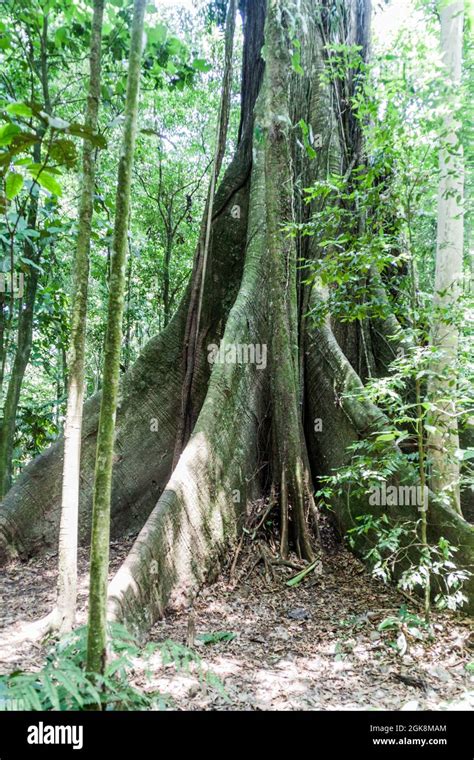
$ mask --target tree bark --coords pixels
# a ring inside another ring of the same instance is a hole
[[[305,516],[308,495],[304,481],[303,451],[306,445],[302,433],[299,408],[300,366],[298,351],[298,319],[296,261],[296,243],[281,226],[295,221],[293,208],[294,196],[290,141],[289,84],[290,61],[289,54],[289,27],[292,22],[283,2],[272,0],[268,3],[265,39],[267,48],[265,75],[257,121],[264,143],[264,184],[266,219],[266,247],[268,259],[271,296],[269,309],[273,319],[273,333],[270,343],[273,452],[273,482],[280,495],[281,552],[284,559],[288,553],[288,521],[292,516],[295,544],[298,554],[308,560],[314,559]]]
[[[17,413],[21,390],[26,369],[28,365],[32,343],[34,309],[39,277],[39,269],[35,266],[31,266],[27,279],[24,300],[20,301],[19,310],[17,336],[17,343],[3,410],[3,417],[0,427],[0,499],[4,496],[11,486],[13,473],[13,448]],[[38,196],[39,186],[31,195],[27,226],[35,230],[38,212]],[[25,253],[35,264],[39,264],[39,255],[28,239],[25,243]],[[35,160],[40,163],[39,145],[34,145]]]
[[[58,568],[57,625],[61,633],[67,632],[73,627],[75,619],[77,592],[77,554],[82,414],[84,394],[84,374],[89,262],[95,174],[94,144],[87,138],[84,142],[82,159],[83,167],[77,241],[75,258],[71,328],[71,339],[68,375],[68,397],[64,433],[64,450]],[[101,69],[101,47],[104,0],[94,0],[91,34],[89,90],[85,122],[86,128],[94,135],[97,131],[100,91]]]
[[[97,442],[92,524],[88,624],[87,669],[93,673],[102,673],[104,669],[107,637],[106,624],[106,603],[109,557],[111,491],[116,409],[118,400],[123,309],[125,292],[127,241],[133,159],[135,144],[146,0],[134,0],[126,95],[124,130],[118,170],[114,233],[111,266],[107,328],[105,342],[103,383]]]

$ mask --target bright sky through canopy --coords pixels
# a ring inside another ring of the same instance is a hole
[[[396,34],[403,23],[408,18],[412,17],[414,12],[413,5],[413,0],[390,0],[390,2],[382,7],[377,4],[375,8],[373,19],[373,29],[378,38],[389,38]],[[188,10],[192,10],[197,7],[195,0],[154,0],[156,7],[171,8],[175,9],[180,8],[184,8]]]

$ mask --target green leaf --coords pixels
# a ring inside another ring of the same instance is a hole
[[[161,24],[159,24],[152,28],[147,29],[146,32],[147,38],[150,43],[160,45],[164,43],[166,39],[167,35],[167,27]]]
[[[50,146],[50,154],[51,158],[60,163],[69,166],[74,165],[77,157],[76,147],[73,140],[65,138],[59,138],[52,142]]]
[[[27,257],[21,256],[20,259],[22,263],[34,268],[43,274],[44,273],[44,269]],[[29,237],[33,237],[35,236],[29,235],[27,236]]]
[[[53,195],[60,196],[62,195],[62,190],[60,185],[56,179],[52,175],[47,172],[43,171],[33,178],[45,189],[53,194]]]
[[[384,630],[396,628],[399,626],[400,622],[398,618],[391,616],[386,618],[378,625],[377,630],[380,632]]]
[[[169,56],[179,55],[183,50],[184,46],[180,39],[176,37],[170,37],[167,42],[167,51]]]
[[[54,42],[57,47],[62,47],[66,40],[67,36],[67,28],[65,27],[59,27],[56,31],[54,37]]]
[[[9,201],[13,200],[18,194],[22,188],[24,183],[23,176],[17,173],[13,172],[9,172],[6,178],[5,184],[6,190],[6,196]]]
[[[317,562],[315,561],[306,568],[305,568],[299,573],[286,582],[286,585],[291,587],[299,584],[316,566]]]
[[[397,432],[388,432],[380,434],[375,438],[376,442],[386,442],[391,441],[397,438],[398,434]]]
[[[296,73],[300,75],[304,75],[304,71],[301,65],[301,58],[299,50],[295,50],[292,54],[291,57],[291,61],[292,67],[295,72]]]
[[[53,708],[58,711],[60,710],[60,702],[57,689],[53,683],[48,672],[44,672],[40,674],[41,683],[44,691],[46,695],[49,699]]]
[[[313,159],[318,155],[312,146],[310,138],[312,134],[312,130],[305,121],[303,118],[298,123],[298,125],[302,131],[303,141],[304,145],[303,146],[307,152],[309,158]]]
[[[24,686],[25,697],[29,698],[31,707],[29,708],[34,710],[41,711],[43,708],[36,689],[34,685],[30,685],[27,681]]]
[[[304,137],[307,137],[309,134],[309,128],[305,120],[301,118],[297,125],[301,128]]]
[[[0,128],[0,146],[4,146],[9,145],[15,136],[19,134],[21,130],[19,126],[11,123],[9,123]]]
[[[207,63],[208,62],[204,59],[200,58],[197,58],[193,60],[192,64],[193,68],[197,70],[202,72],[206,72],[210,70],[211,69],[211,65]]]
[[[59,683],[60,683],[65,687],[67,691],[73,695],[80,707],[83,707],[84,702],[78,689],[76,684],[73,679],[65,670],[57,670],[55,675]],[[72,671],[71,676],[73,675],[74,671]]]
[[[0,146],[11,145],[9,150],[0,153],[0,165],[8,165],[17,154],[25,151],[31,145],[38,142],[38,137],[32,133],[22,132],[19,129],[13,136],[9,135],[0,138]],[[15,127],[17,125],[6,125]]]
[[[105,138],[102,135],[93,133],[88,129],[82,125],[78,123],[73,123],[68,126],[67,133],[83,138],[87,138],[94,145],[100,148],[105,148],[107,145]]]
[[[11,115],[23,117],[27,118],[31,117],[33,113],[31,108],[24,103],[19,102],[13,103],[8,105],[5,110]]]

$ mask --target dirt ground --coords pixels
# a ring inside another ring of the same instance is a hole
[[[263,564],[241,563],[231,577],[228,570],[215,585],[205,588],[194,602],[193,610],[171,613],[152,628],[150,639],[155,642],[171,639],[184,645],[191,640],[202,660],[201,671],[208,670],[220,678],[224,690],[203,684],[196,672],[177,672],[173,665],[164,665],[156,652],[147,663],[137,660],[131,680],[145,690],[158,690],[170,698],[172,710],[269,710],[396,709],[417,710],[474,709],[473,675],[465,667],[474,660],[472,620],[444,613],[434,613],[435,640],[416,639],[406,629],[378,631],[379,624],[389,616],[396,616],[404,604],[415,614],[418,610],[396,591],[374,580],[361,563],[343,548],[324,557],[318,575],[312,574],[294,588],[285,584],[296,572],[293,568],[278,565],[265,575]],[[40,668],[44,652],[41,643],[20,642],[25,624],[49,613],[55,595],[56,557],[36,558],[27,563],[12,562],[0,578],[1,629],[0,634],[0,672]],[[87,551],[80,550],[80,623],[85,622],[87,591]],[[130,547],[130,541],[112,545],[111,575],[120,564]],[[225,632],[230,640],[205,643],[201,638],[214,640]],[[401,631],[405,636],[401,649],[394,644]]]

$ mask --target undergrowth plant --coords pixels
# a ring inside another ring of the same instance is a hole
[[[408,646],[410,641],[425,641],[433,637],[431,628],[426,622],[417,615],[412,613],[407,609],[406,605],[402,605],[399,610],[397,615],[391,615],[383,619],[379,625],[377,630],[381,633],[387,631],[396,635],[396,638],[391,641],[389,645],[397,651],[402,656],[407,652]]]
[[[432,595],[437,606],[455,610],[467,600],[461,588],[470,575],[469,571],[457,567],[454,559],[458,549],[442,536],[435,545],[430,542],[426,533],[430,501],[439,500],[449,503],[444,493],[433,494],[426,486],[430,462],[426,442],[432,421],[434,404],[426,398],[426,379],[433,370],[433,351],[416,345],[402,354],[392,363],[388,377],[371,379],[363,388],[363,397],[368,397],[386,413],[387,426],[348,447],[349,462],[333,474],[321,478],[322,488],[316,493],[321,503],[329,505],[335,497],[347,499],[349,514],[352,504],[368,503],[377,504],[377,492],[384,488],[385,503],[380,506],[379,514],[356,514],[346,536],[352,547],[363,542],[367,547],[363,556],[370,563],[375,576],[387,583],[397,577],[399,587],[406,591],[423,589],[425,600],[425,620],[429,621]],[[460,394],[458,408],[460,417],[465,416],[471,400]],[[414,481],[418,483],[413,492],[422,499],[402,502],[399,495],[411,496]],[[400,514],[406,506],[417,507],[418,517],[414,519],[412,510],[405,519]],[[471,457],[472,449],[457,452],[460,458]],[[432,593],[435,579],[437,589]]]
[[[320,479],[319,501],[330,505],[335,496],[346,498],[349,515],[354,501],[359,507],[348,536],[349,543],[369,546],[364,556],[372,563],[374,573],[386,582],[396,576],[404,590],[423,589],[425,620],[429,622],[432,596],[438,605],[456,609],[466,600],[461,587],[471,573],[455,566],[456,548],[443,536],[434,546],[429,539],[429,508],[434,501],[461,512],[453,493],[472,484],[473,447],[442,450],[446,460],[455,463],[456,481],[430,492],[429,487],[438,473],[430,441],[436,432],[447,438],[446,408],[449,400],[450,425],[461,431],[473,420],[474,398],[472,377],[473,329],[473,295],[464,291],[449,310],[433,307],[433,270],[436,212],[433,178],[439,179],[438,149],[446,138],[442,123],[443,90],[435,86],[436,61],[424,62],[433,54],[419,41],[415,47],[409,39],[400,42],[404,47],[404,63],[401,68],[398,57],[389,54],[365,68],[354,49],[351,66],[356,74],[364,69],[364,82],[357,90],[352,104],[365,138],[357,163],[342,176],[330,175],[306,189],[308,220],[297,226],[297,233],[311,237],[318,256],[302,265],[308,281],[319,294],[308,317],[318,324],[329,317],[354,325],[364,351],[365,365],[357,368],[366,383],[359,399],[362,403],[368,398],[385,413],[386,424],[349,447],[349,464]],[[405,519],[399,501],[387,502],[378,514],[360,514],[360,503],[377,490],[394,483],[401,489],[415,485],[423,496]],[[393,335],[381,335],[393,360],[383,367],[383,378],[371,359],[371,323],[392,319]],[[454,326],[461,337],[456,366],[446,366],[441,349],[431,341],[433,325]],[[344,67],[338,64],[342,51],[329,48],[333,80],[339,81]],[[430,394],[430,387],[436,381],[445,389],[444,396]]]
[[[154,690],[141,690],[132,685],[132,675],[138,661],[147,663],[151,655],[159,653],[163,667],[173,663],[177,670],[195,673],[203,689],[208,688],[214,689],[227,699],[221,680],[213,673],[204,669],[201,659],[194,651],[172,640],[156,643],[149,643],[143,648],[139,647],[131,634],[121,624],[112,624],[109,628],[109,655],[103,675],[88,673],[85,667],[87,640],[87,625],[79,628],[53,644],[49,649],[44,666],[37,672],[16,671],[0,677],[0,710],[52,710],[56,711],[77,710],[141,710],[166,709],[171,703],[171,697]]]

